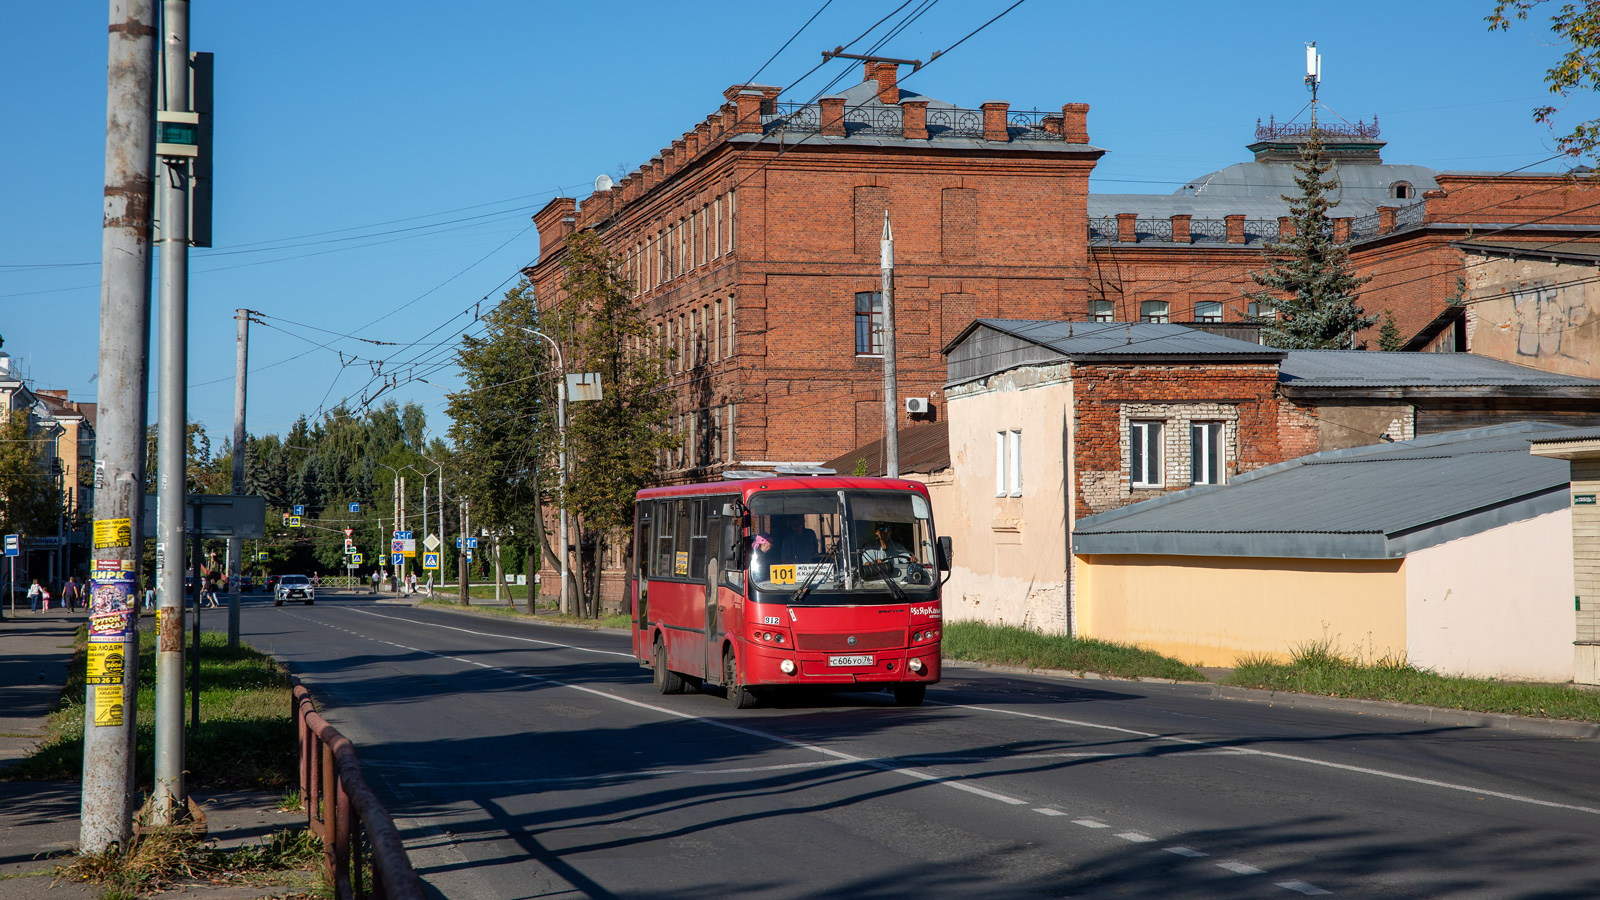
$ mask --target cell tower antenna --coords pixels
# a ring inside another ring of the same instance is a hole
[[[1312,128],[1315,130],[1317,119],[1318,89],[1322,79],[1321,68],[1321,56],[1316,47],[1316,41],[1305,44],[1306,58],[1306,74],[1303,80],[1312,96],[1310,107]]]

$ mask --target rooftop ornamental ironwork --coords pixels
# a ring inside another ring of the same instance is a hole
[[[844,108],[843,123],[846,136],[900,137],[903,132],[903,111],[899,106],[870,104]],[[930,106],[926,111],[926,126],[929,139],[952,138],[984,139],[985,135],[983,110]],[[1065,141],[1062,113],[1045,110],[1010,110],[1008,114],[1008,129],[1011,140]],[[814,134],[821,132],[821,111],[819,105],[795,102],[773,102],[771,112],[762,114],[763,130],[768,133],[781,130],[791,133]]]
[[[1309,138],[1313,131],[1323,137],[1375,140],[1379,138],[1380,130],[1377,117],[1370,124],[1363,121],[1352,123],[1318,123],[1314,126],[1309,123],[1278,123],[1272,118],[1264,125],[1258,118],[1255,136],[1257,141],[1287,140],[1300,140]]]

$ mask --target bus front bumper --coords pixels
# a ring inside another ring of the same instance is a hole
[[[868,651],[857,654],[799,652],[746,642],[742,647],[746,684],[750,686],[880,684],[885,686],[904,683],[937,683],[940,679],[940,643],[936,641],[909,648]],[[792,661],[794,670],[791,674],[782,670],[784,660]]]

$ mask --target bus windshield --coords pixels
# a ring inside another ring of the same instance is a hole
[[[934,552],[934,533],[928,501],[921,494],[907,491],[838,490],[764,491],[751,495],[750,577],[758,590],[791,594],[791,600],[810,595],[813,591],[823,594],[887,593],[894,597],[928,594],[937,582]]]

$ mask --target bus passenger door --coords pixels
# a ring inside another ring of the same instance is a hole
[[[632,569],[629,574],[629,587],[631,614],[633,628],[632,641],[635,657],[642,661],[649,659],[651,651],[648,635],[648,560],[651,549],[649,540],[652,503],[637,504],[637,510],[632,559]]]

